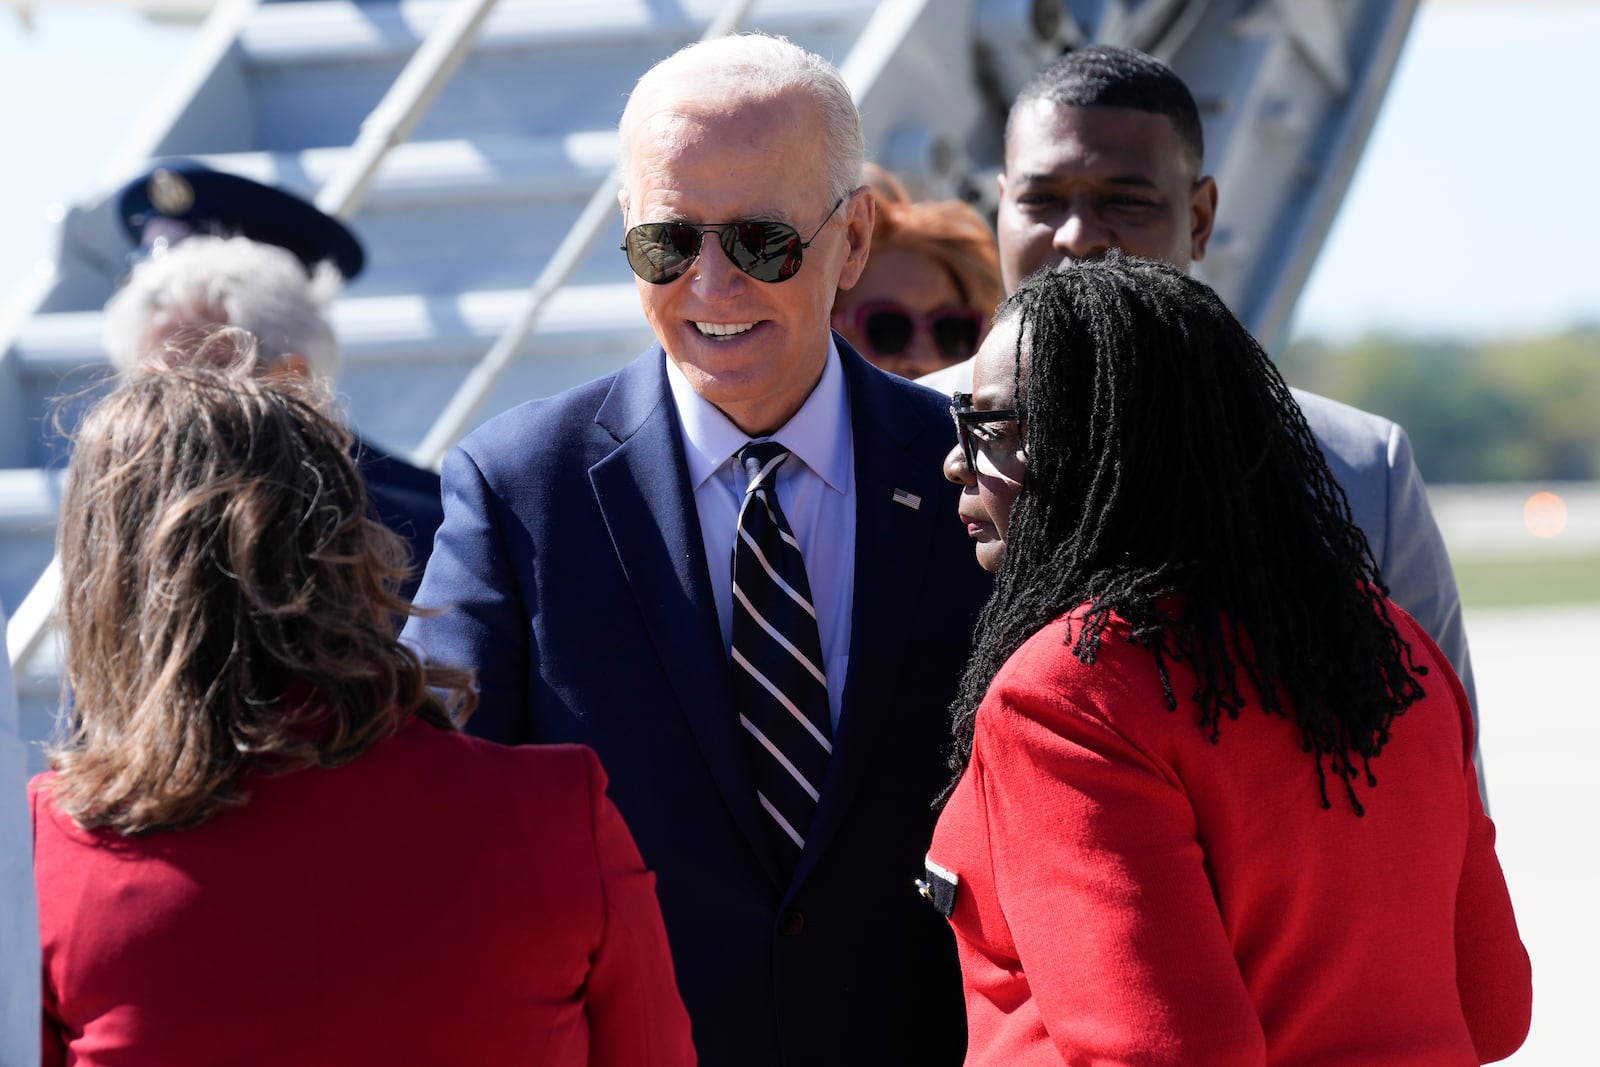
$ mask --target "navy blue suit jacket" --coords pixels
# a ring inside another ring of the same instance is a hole
[[[945,922],[914,890],[935,820],[929,804],[946,781],[947,707],[968,654],[973,621],[990,587],[956,514],[957,489],[942,478],[941,463],[955,436],[945,400],[871,367],[839,340],[853,421],[857,506],[856,563],[850,656],[839,729],[812,830],[793,878],[782,879],[758,808],[734,709],[729,672],[662,349],[658,346],[612,376],[498,416],[463,441],[444,464],[445,517],[417,601],[445,613],[411,620],[404,635],[432,660],[476,668],[483,701],[468,730],[503,743],[581,742],[596,749],[611,779],[610,791],[656,876],[678,978],[705,1066],[956,1064],[964,1058],[964,1013],[955,948]],[[919,507],[895,501],[896,489],[921,498]]]
[[[360,472],[379,521],[406,540],[412,563],[412,575],[401,585],[401,594],[409,599],[415,594],[424,567],[430,555],[436,532],[443,519],[440,474],[415,466],[378,448],[358,437],[354,451]]]

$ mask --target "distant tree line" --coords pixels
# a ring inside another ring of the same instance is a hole
[[[1382,415],[1403,424],[1412,442],[1420,469],[1430,484],[1600,479],[1600,327],[1588,327],[1546,337],[1481,342],[1427,341],[1377,334],[1340,348],[1312,339],[1298,341],[1275,358],[1289,383]]]

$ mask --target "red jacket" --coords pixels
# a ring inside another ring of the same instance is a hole
[[[1391,741],[1372,765],[1378,787],[1357,786],[1367,814],[1357,818],[1337,781],[1329,782],[1330,811],[1321,806],[1315,768],[1295,724],[1248,705],[1212,745],[1188,702],[1168,712],[1152,653],[1128,643],[1120,622],[1105,634],[1096,663],[1085,666],[1067,648],[1064,620],[1034,635],[999,671],[978,714],[972,759],[939,822],[929,858],[958,877],[951,917],[960,950],[969,1021],[969,1067],[1080,1064],[1457,1066],[1504,1058],[1524,1041],[1531,1011],[1530,969],[1477,790],[1468,704],[1444,657],[1409,617],[1390,606],[1426,675],[1427,696],[1394,722]],[[1181,698],[1196,691],[1192,671],[1173,663],[1172,688]]]
[[[505,748],[413,722],[345,767],[248,778],[249,801],[193,829],[127,837],[105,831],[83,832],[53,808],[43,775],[33,787],[37,882],[43,939],[45,1062],[86,1065],[535,1064],[692,1065],[688,1019],[677,992],[653,882],[616,810],[604,796],[605,779],[594,753],[576,746]]]

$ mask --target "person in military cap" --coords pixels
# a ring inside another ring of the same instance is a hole
[[[290,251],[312,273],[324,262],[331,264],[343,279],[354,279],[362,270],[366,261],[361,243],[344,224],[292,193],[232,173],[216,171],[195,162],[180,161],[163,164],[125,185],[119,196],[118,210],[126,233],[144,255],[156,254],[193,235],[241,236]]]
[[[124,371],[152,352],[177,344],[199,351],[196,341],[223,325],[243,328],[256,337],[264,373],[290,373],[331,380],[337,371],[338,345],[326,311],[344,283],[362,271],[366,259],[360,242],[343,223],[290,192],[191,162],[165,163],[128,183],[118,196],[121,223],[137,249],[128,278],[105,306],[103,343],[113,365]],[[439,474],[415,466],[357,437],[355,454],[380,519],[409,543],[415,574],[402,591],[409,599],[430,552],[442,515]]]

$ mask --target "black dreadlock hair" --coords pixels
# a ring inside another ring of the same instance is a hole
[[[1131,641],[1153,651],[1170,710],[1178,707],[1167,664],[1186,660],[1195,671],[1198,724],[1217,744],[1225,718],[1236,722],[1250,692],[1267,711],[1284,717],[1292,707],[1306,751],[1314,757],[1323,807],[1329,807],[1327,771],[1340,781],[1357,816],[1365,812],[1353,785],[1360,769],[1369,788],[1377,784],[1369,763],[1385,747],[1393,719],[1424,694],[1415,664],[1388,611],[1385,585],[1362,532],[1287,386],[1264,352],[1210,288],[1170,265],[1115,254],[1035,274],[1001,305],[995,320],[1018,330],[1017,396],[1024,413],[1025,475],[1011,515],[995,591],[980,617],[975,650],[952,708],[956,744],[950,765],[959,777],[970,758],[977,709],[998,669],[1033,633],[1084,604],[1088,612],[1067,639],[1079,660],[1091,664],[1113,613],[1128,623]]]

